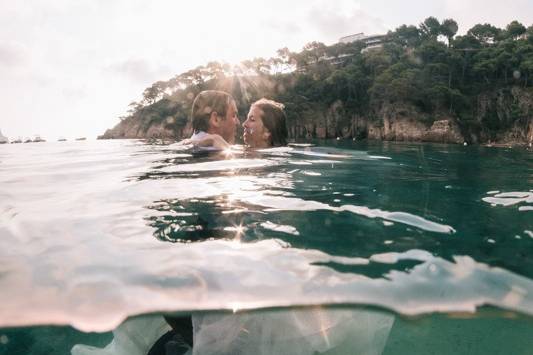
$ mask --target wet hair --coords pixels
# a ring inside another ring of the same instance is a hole
[[[193,101],[191,113],[191,118],[193,131],[208,131],[209,127],[209,120],[212,112],[216,112],[220,116],[225,119],[229,107],[232,101],[234,101],[233,97],[226,92],[214,90],[207,90],[199,93]]]
[[[287,137],[286,116],[284,108],[284,105],[278,102],[264,98],[262,98],[252,104],[252,107],[256,107],[262,110],[263,114],[261,118],[264,126],[268,129],[271,134],[270,138],[271,140],[271,146],[283,146],[287,144]]]

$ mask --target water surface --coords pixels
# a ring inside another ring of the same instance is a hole
[[[297,146],[254,152],[238,150],[226,155],[194,155],[176,145],[149,145],[139,141],[86,141],[0,146],[0,326],[68,325],[82,331],[108,332],[132,315],[170,311],[242,310],[269,307],[331,305],[362,305],[395,312],[400,316],[438,318],[438,314],[470,314],[474,320],[481,319],[480,306],[495,306],[494,320],[517,325],[528,324],[533,313],[533,159],[529,150],[400,143],[322,143],[318,146]],[[408,322],[404,329],[420,329]],[[518,321],[503,316],[510,311]],[[391,330],[393,337],[401,319]]]

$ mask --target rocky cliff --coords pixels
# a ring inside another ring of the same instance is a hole
[[[533,90],[516,87],[511,89],[485,93],[477,97],[471,116],[461,117],[450,113],[445,110],[437,110],[431,114],[422,112],[412,105],[404,103],[384,104],[365,115],[349,114],[340,100],[328,107],[313,106],[299,115],[297,120],[289,122],[290,136],[298,138],[330,138],[343,137],[366,138],[376,140],[436,142],[445,143],[483,143],[528,144],[533,142]]]
[[[527,144],[533,142],[533,89],[514,88],[487,93],[478,96],[471,116],[461,117],[449,113],[444,110],[437,110],[431,114],[422,112],[412,105],[405,103],[383,104],[379,107],[374,107],[365,115],[350,113],[339,99],[328,107],[318,103],[309,105],[300,112],[292,112],[288,124],[290,138],[348,138],[396,141],[411,141],[453,143],[488,143]],[[164,119],[146,121],[137,117],[129,117],[104,133],[99,139],[135,138],[142,139],[158,138],[163,139],[180,139],[190,135],[190,125],[176,125],[174,117],[170,116]]]
[[[182,127],[175,126],[173,117],[168,117],[161,122],[153,122],[147,123],[137,117],[130,117],[123,120],[114,127],[108,130],[102,135],[97,138],[100,139],[179,139],[190,134],[190,129],[189,125]]]

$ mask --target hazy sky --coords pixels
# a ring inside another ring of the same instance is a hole
[[[342,36],[358,32],[383,33],[402,24],[418,24],[427,16],[456,19],[463,33],[474,24],[487,22],[502,27],[515,19],[527,26],[533,24],[533,0],[484,1],[480,0],[406,0],[402,1],[382,0],[339,1],[329,0],[212,1],[202,0],[187,1],[171,0],[48,0],[0,0],[0,130],[10,138],[39,134],[54,141],[58,136],[94,138],[117,123],[131,101],[139,99],[144,88],[157,80],[165,80],[184,71],[214,60],[235,63],[255,57],[272,57],[277,49],[287,46],[292,50],[300,50],[305,43],[315,40],[331,44]]]

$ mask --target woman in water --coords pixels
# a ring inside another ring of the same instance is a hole
[[[265,148],[283,146],[287,144],[287,139],[286,116],[284,109],[284,105],[275,101],[262,98],[251,105],[246,121],[243,123],[244,133],[243,137],[245,145],[251,148]]]

